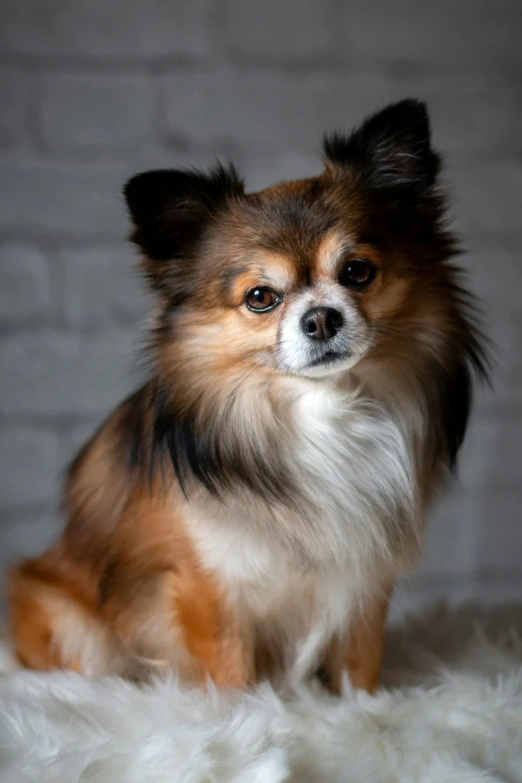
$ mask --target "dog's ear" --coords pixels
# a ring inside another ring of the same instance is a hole
[[[371,116],[348,136],[335,133],[324,138],[324,145],[327,167],[335,172],[350,173],[364,189],[392,193],[396,196],[416,195],[430,189],[435,183],[440,166],[440,158],[431,146],[430,124],[426,105],[419,100],[407,99],[390,105]]]
[[[239,197],[244,193],[243,184],[233,166],[225,167],[218,165],[207,174],[190,170],[155,170],[139,174],[130,179],[123,190],[134,226],[132,238],[150,259],[162,261],[182,256],[185,247],[198,237],[201,231],[214,214],[223,208],[229,200]]]
[[[155,170],[139,174],[130,179],[123,190],[134,227],[131,238],[142,250],[145,258],[142,264],[146,275],[154,288],[166,294],[172,302],[181,300],[186,283],[190,280],[198,242],[207,226],[232,200],[240,198],[244,193],[243,183],[233,166],[225,167],[218,165],[207,174],[191,170]]]

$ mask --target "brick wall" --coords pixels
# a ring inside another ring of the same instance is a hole
[[[433,518],[423,568],[397,596],[399,608],[438,596],[506,598],[522,594],[522,426],[521,269],[522,219],[522,59],[520,43],[522,4],[517,0],[438,0],[346,2],[339,0],[59,0],[3,0],[0,16],[0,462],[0,565],[21,554],[37,553],[60,529],[57,501],[61,470],[103,415],[131,388],[137,375],[135,353],[147,302],[132,272],[133,249],[124,242],[127,226],[120,190],[128,175],[154,165],[206,164],[217,156],[234,157],[253,187],[318,171],[320,137],[326,128],[349,126],[388,101],[410,95],[424,97],[431,105],[436,142],[447,154],[448,178],[454,187],[453,216],[470,252],[462,261],[471,272],[473,288],[482,296],[496,350],[495,392],[481,397],[462,458],[461,481],[449,491]]]

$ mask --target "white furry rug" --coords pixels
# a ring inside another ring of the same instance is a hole
[[[457,610],[433,609],[389,632],[384,678],[387,688],[374,697],[347,692],[343,699],[334,699],[314,689],[283,697],[264,685],[251,694],[210,695],[182,689],[172,679],[140,688],[113,677],[94,683],[71,673],[36,674],[16,671],[0,678],[0,783],[266,783],[335,781],[339,783],[468,783],[522,783],[522,605],[489,610],[467,607]],[[8,657],[5,646],[0,666],[6,672]]]

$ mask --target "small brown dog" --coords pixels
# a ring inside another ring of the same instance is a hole
[[[299,679],[321,672],[332,691],[339,691],[342,672],[348,670],[353,684],[373,691],[378,682],[387,601],[396,578],[413,563],[420,546],[427,509],[444,476],[453,465],[467,426],[473,374],[485,375],[484,351],[471,317],[470,301],[449,261],[457,252],[455,237],[444,228],[444,198],[438,187],[439,157],[431,147],[428,117],[423,103],[406,99],[372,116],[349,136],[334,135],[325,139],[326,170],[318,177],[279,185],[248,195],[234,169],[217,168],[207,175],[191,171],[154,171],[133,177],[124,189],[144,270],[157,299],[157,311],[150,344],[151,379],[111,414],[71,465],[65,486],[66,531],[51,551],[14,569],[9,580],[10,621],[19,659],[31,668],[69,667],[93,676],[111,672],[136,677],[165,665],[187,680],[241,688],[263,677]]]

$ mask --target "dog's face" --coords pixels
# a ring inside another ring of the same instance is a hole
[[[140,174],[127,184],[126,195],[135,226],[134,239],[144,251],[146,271],[161,302],[160,331],[165,361],[174,362],[177,371],[193,368],[210,383],[230,380],[246,372],[264,375],[279,373],[312,377],[326,376],[350,368],[367,355],[384,350],[384,340],[407,331],[412,312],[421,305],[417,282],[436,276],[436,260],[448,255],[448,239],[439,226],[441,204],[434,189],[439,162],[430,145],[428,118],[423,104],[405,100],[378,113],[347,138],[335,136],[325,140],[326,168],[320,177],[275,186],[260,193],[246,194],[233,168],[216,170],[207,175],[189,172],[163,171]]]
[[[236,316],[229,338],[231,346],[243,332],[250,339],[249,349],[260,363],[275,372],[312,376],[326,375],[353,366],[372,346],[371,318],[368,308],[370,301],[378,296],[380,270],[377,251],[369,245],[357,242],[355,231],[346,225],[348,221],[333,222],[330,228],[322,228],[319,215],[319,229],[312,228],[312,236],[306,237],[302,249],[298,246],[300,231],[296,231],[286,252],[260,248],[249,253],[250,259],[233,277],[227,294]],[[285,188],[279,188],[276,198],[282,198],[285,209],[292,206],[292,195],[283,195]],[[274,196],[269,196],[272,207]]]

